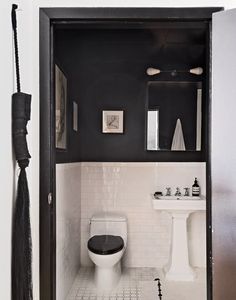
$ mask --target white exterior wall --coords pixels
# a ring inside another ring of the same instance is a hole
[[[1,99],[1,112],[0,123],[1,131],[0,154],[0,193],[1,197],[0,204],[0,235],[1,239],[0,258],[0,299],[11,300],[11,241],[12,219],[12,209],[15,198],[16,186],[16,181],[18,173],[14,160],[12,151],[11,130],[11,96],[15,89],[15,85],[13,65],[12,37],[11,18],[11,14],[12,2],[8,0],[0,1],[0,62],[1,70],[0,77]],[[24,32],[19,32],[19,41],[22,69],[22,91],[28,93],[32,88],[32,83],[30,73],[32,74],[32,67],[29,63],[30,39],[24,37],[29,36],[29,3],[27,0],[17,1],[21,6],[22,10],[19,14],[26,16],[26,18],[19,17],[18,26],[24,28]],[[33,228],[33,236],[34,246],[37,250],[38,244],[38,226]],[[34,252],[33,260],[37,270],[38,266],[38,250]],[[31,137],[30,150],[37,140],[32,138],[32,126],[29,132]],[[34,181],[38,182],[38,176],[34,177],[28,176],[31,177],[30,182]],[[38,206],[38,195],[34,199]],[[35,275],[36,286],[37,287],[38,278]],[[37,175],[37,166],[34,171]],[[38,122],[36,117],[33,122]],[[37,214],[36,220],[39,218]],[[38,160],[37,155],[35,160]],[[30,169],[27,173],[30,174]],[[32,216],[36,214],[34,212]]]
[[[165,0],[90,0],[18,0],[17,3],[22,10],[18,14],[20,56],[23,74],[22,79],[22,91],[33,94],[32,110],[31,121],[29,125],[29,146],[32,156],[30,168],[28,169],[31,200],[31,210],[33,245],[33,269],[34,299],[39,300],[39,197],[39,100],[39,8],[42,7],[131,7],[190,7],[223,6],[227,9],[236,7],[235,0]],[[0,189],[2,197],[0,204],[0,229],[1,243],[0,262],[0,299],[10,300],[10,278],[11,236],[12,210],[13,194],[15,190],[13,175],[14,173],[14,166],[12,160],[11,129],[11,97],[14,85],[12,63],[12,38],[10,14],[12,2],[8,0],[2,0],[0,3],[0,35],[1,39],[0,54],[0,63],[2,72],[0,74],[1,98],[1,115],[0,122],[2,131],[1,135],[0,158]]]
[[[0,192],[1,196],[0,205],[0,234],[1,238],[0,263],[1,277],[0,284],[0,298],[10,300],[10,264],[11,242],[11,226],[12,206],[13,192],[14,188],[13,169],[11,138],[11,125],[10,121],[11,111],[11,95],[13,88],[12,71],[11,38],[11,24],[9,21],[9,16],[1,14],[0,21],[0,34],[1,38],[0,57],[0,63],[2,71],[0,76],[1,76],[0,84],[1,90],[1,103],[2,107],[1,112],[2,112],[0,120],[2,130],[0,148]],[[2,1],[0,4],[0,11],[9,11],[10,4]],[[4,50],[2,47],[4,44]],[[2,128],[4,123],[4,129]]]

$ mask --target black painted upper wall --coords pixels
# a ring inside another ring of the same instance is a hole
[[[146,69],[150,66],[157,67],[163,70],[184,70],[201,65],[206,70],[207,26],[203,24],[195,28],[191,22],[189,26],[185,24],[176,29],[172,22],[169,27],[165,24],[164,28],[140,29],[123,29],[119,28],[105,29],[64,29],[57,30],[55,40],[55,61],[62,69],[66,75],[68,80],[68,151],[57,151],[57,162],[88,161],[179,161],[183,160],[190,161],[198,161],[205,160],[205,149],[199,153],[191,152],[149,152],[145,150],[146,144],[146,110],[148,105],[147,92],[148,83],[151,79],[146,74]],[[119,109],[124,110],[124,134],[102,134],[102,110]],[[168,73],[162,73],[154,79],[161,81],[202,81],[206,80],[205,74],[201,76],[196,76],[185,73],[181,73],[174,78]],[[72,130],[72,101],[78,102],[79,114],[79,129],[77,133]],[[208,104],[203,97],[204,105]]]

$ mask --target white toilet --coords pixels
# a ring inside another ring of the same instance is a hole
[[[126,217],[116,213],[110,212],[101,212],[93,215],[90,221],[90,238],[88,242],[88,253],[90,258],[95,265],[95,272],[94,276],[95,284],[99,290],[110,290],[115,287],[118,283],[120,279],[121,275],[121,259],[125,251],[127,243],[127,221]]]

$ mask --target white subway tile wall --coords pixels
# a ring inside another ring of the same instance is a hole
[[[81,266],[93,266],[88,256],[87,243],[89,236],[89,220],[94,213],[101,211],[117,211],[127,216],[128,222],[128,243],[126,252],[123,259],[123,264],[127,267],[155,267],[160,268],[164,266],[168,261],[171,243],[171,216],[164,212],[162,213],[155,211],[152,207],[152,194],[156,191],[161,191],[165,193],[165,187],[171,187],[174,194],[176,187],[180,187],[182,194],[185,186],[191,188],[195,177],[198,178],[201,189],[201,194],[205,196],[206,192],[206,170],[205,163],[113,163],[83,162],[81,165],[81,195],[78,195],[78,202],[81,197]],[[206,242],[205,213],[200,212],[192,214],[188,223],[188,227],[190,254],[190,261],[193,266],[201,267],[205,267],[206,255]]]
[[[57,262],[56,275],[57,285],[56,283],[57,293],[57,300],[64,300],[66,297],[77,275],[80,265],[80,249],[81,205],[81,163],[72,163],[70,164],[56,164],[56,196],[57,194],[56,203],[57,216],[56,225],[56,258]]]

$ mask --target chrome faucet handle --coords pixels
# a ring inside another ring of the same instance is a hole
[[[178,187],[177,186],[175,196],[181,196],[180,188]]]
[[[185,192],[184,196],[189,196],[190,195],[189,190],[191,190],[187,187],[183,189],[185,190]]]
[[[166,187],[166,196],[171,196],[171,187]]]

